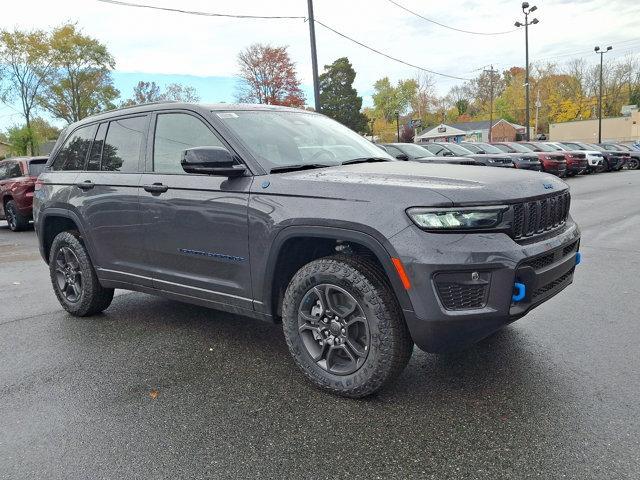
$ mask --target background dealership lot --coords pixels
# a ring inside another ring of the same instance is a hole
[[[0,330],[0,459],[0,478],[267,478],[297,477],[330,478],[348,473],[360,478],[637,478],[640,473],[639,339],[637,273],[640,263],[640,205],[640,171],[623,172],[572,178],[572,213],[583,229],[583,261],[570,288],[502,332],[460,354],[437,356],[415,351],[410,364],[396,384],[370,399],[352,402],[315,391],[299,375],[287,353],[280,327],[136,293],[121,293],[103,316],[81,320],[62,312],[51,290],[47,268],[38,255],[34,231],[11,233],[3,222],[0,226],[0,293],[3,299]]]

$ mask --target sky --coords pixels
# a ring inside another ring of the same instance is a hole
[[[238,19],[190,15],[116,5],[93,0],[31,0],[27,16],[22,2],[4,1],[0,18],[0,29],[48,29],[69,21],[76,22],[83,32],[104,42],[117,61],[113,81],[124,98],[131,96],[132,88],[139,80],[154,81],[160,85],[177,82],[195,86],[203,102],[233,102],[237,83],[237,53],[254,42],[288,46],[309,104],[313,104],[312,77],[308,23],[303,19]],[[475,35],[444,28],[409,13],[388,0],[314,0],[315,18],[336,30],[376,49],[420,67],[462,78],[471,78],[490,65],[500,69],[524,65],[524,31],[515,29],[514,22],[523,18],[518,0],[464,0],[458,1],[394,0],[399,4],[424,16],[458,29],[487,33],[517,30],[502,35]],[[539,7],[533,15],[541,21],[529,29],[530,61],[563,62],[578,56],[594,63],[599,60],[592,47],[612,45],[615,49],[607,55],[608,59],[631,54],[640,55],[640,3],[636,0],[544,0],[530,3]],[[393,81],[419,75],[418,69],[398,63],[370,51],[316,24],[319,68],[347,55],[357,73],[355,86],[366,105],[371,105],[372,86],[377,79],[387,76]],[[303,0],[237,0],[233,2],[210,0],[127,0],[134,3],[204,12],[248,15],[307,16],[307,2]],[[15,106],[0,105],[0,131],[22,121]],[[433,75],[438,93],[443,94],[462,80]]]

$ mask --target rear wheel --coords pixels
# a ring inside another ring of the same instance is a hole
[[[640,161],[636,158],[630,158],[627,163],[627,168],[630,170],[634,170],[638,169],[638,168]]]
[[[75,232],[64,232],[57,235],[53,240],[49,258],[50,275],[54,291],[62,307],[73,315],[82,317],[100,313],[108,307],[113,299],[114,289],[101,287],[85,246]]]
[[[409,360],[413,349],[413,343],[396,299],[385,278],[372,263],[348,256],[334,256],[313,261],[303,267],[295,274],[286,291],[283,303],[283,329],[289,349],[297,365],[314,385],[332,393],[353,398],[364,397],[374,392],[398,376]]]
[[[17,231],[21,231],[27,228],[29,224],[29,218],[23,215],[19,212],[16,204],[14,200],[11,200],[6,203],[5,208],[5,215],[7,223],[10,229],[15,232]]]

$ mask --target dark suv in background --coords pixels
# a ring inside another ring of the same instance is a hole
[[[570,285],[579,259],[580,230],[569,215],[570,195],[566,182],[537,172],[397,161],[353,131],[315,112],[265,105],[199,105],[162,102],[118,110],[85,119],[64,129],[39,180],[34,203],[36,230],[42,255],[49,267],[53,289],[63,308],[75,316],[95,315],[110,306],[115,288],[140,291],[283,324],[284,336],[295,363],[312,383],[327,391],[351,397],[368,395],[397,376],[408,362],[415,344],[431,353],[463,348],[523,316]]]
[[[508,155],[500,154],[493,154],[475,153],[455,143],[449,142],[430,142],[419,144],[434,154],[440,156],[460,156],[472,158],[477,161],[482,163],[487,166],[496,167],[502,167],[513,168],[514,166],[512,159]]]
[[[504,152],[495,146],[488,143],[480,142],[461,142],[460,145],[474,153],[478,154],[493,155],[491,154],[508,155],[511,159],[515,167],[521,169],[539,171],[542,169],[541,164],[536,154],[530,153],[524,153]]]
[[[492,145],[494,145],[501,150],[508,153],[526,153],[531,154],[532,152],[538,156],[538,158],[542,165],[542,170],[545,172],[562,177],[566,176],[567,165],[563,153],[536,152],[531,148],[516,142],[493,142]]]
[[[19,231],[27,228],[32,218],[32,204],[35,186],[37,178],[44,168],[48,157],[17,157],[0,161],[0,219],[5,219],[11,231]]]
[[[382,144],[386,152],[398,160],[406,160],[430,163],[459,164],[467,165],[484,166],[484,163],[478,161],[471,158],[463,157],[447,157],[437,156],[418,144],[412,143],[390,143],[388,144]]]

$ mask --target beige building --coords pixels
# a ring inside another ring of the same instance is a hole
[[[550,124],[549,129],[549,139],[553,141],[563,141],[573,140],[593,143],[598,141],[598,119],[593,120],[575,121],[569,122]],[[602,141],[627,141],[640,139],[640,111],[635,111],[629,116],[606,118],[602,118]]]

